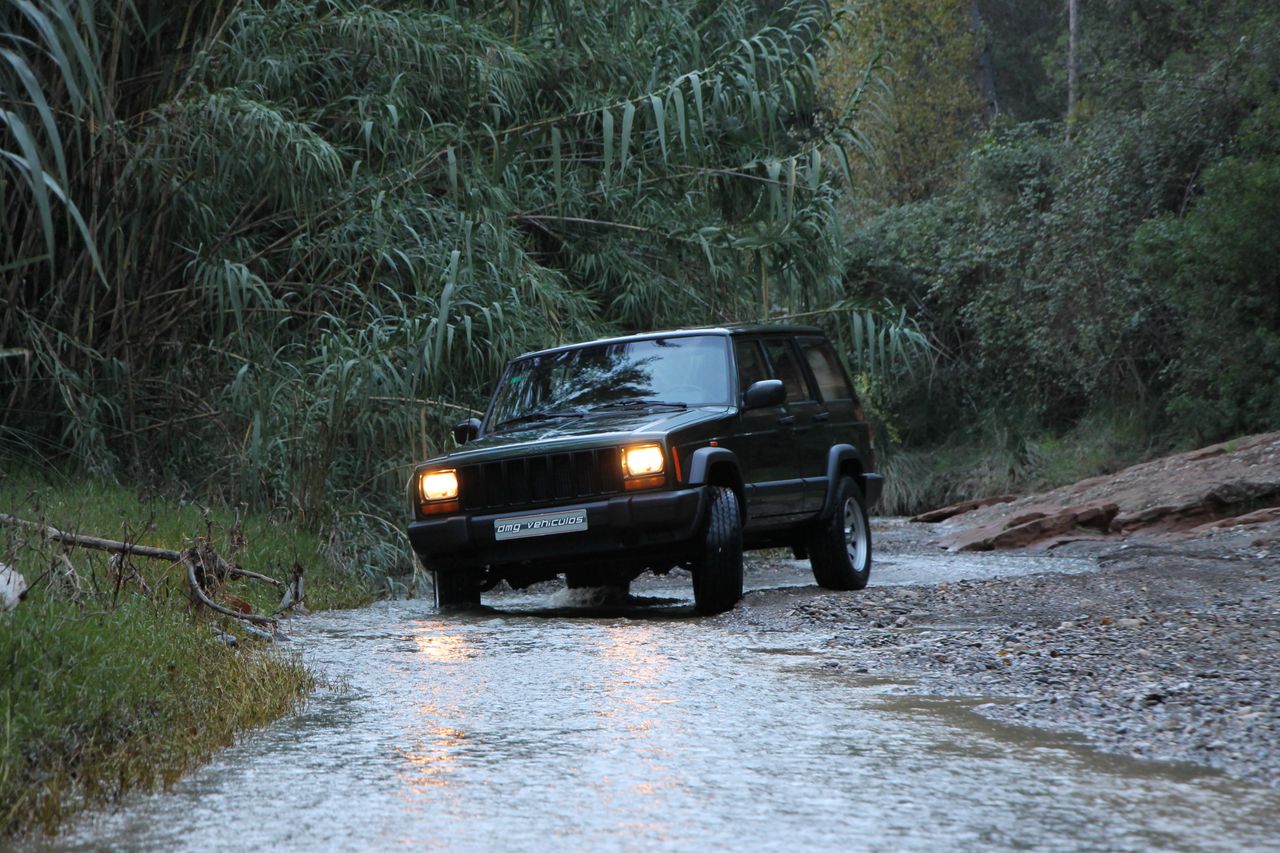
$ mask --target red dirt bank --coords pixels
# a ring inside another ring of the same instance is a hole
[[[1030,547],[1047,548],[1079,540],[1115,540],[1138,536],[1144,540],[1206,538],[1228,534],[1234,542],[1269,551],[1280,544],[1280,436],[1280,432],[1247,437],[1133,466],[1111,475],[1092,478],[1042,494],[1014,499],[1009,496],[968,502],[917,516],[914,521],[942,523],[942,534],[935,543],[952,551]]]

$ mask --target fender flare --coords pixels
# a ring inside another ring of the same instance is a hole
[[[834,509],[835,491],[833,487],[840,475],[840,468],[847,462],[854,461],[863,473],[855,478],[868,508],[878,500],[882,489],[883,479],[880,475],[868,472],[866,461],[857,448],[849,444],[836,444],[828,450],[827,471],[828,488],[821,514],[821,518],[829,518]]]
[[[695,451],[690,458],[688,464],[688,477],[687,481],[689,485],[703,485],[707,484],[710,471],[715,464],[723,462],[730,464],[737,475],[738,485],[742,484],[740,469],[736,455],[731,450],[721,447],[703,447]]]
[[[736,454],[727,448],[719,447],[702,447],[695,451],[689,459],[687,484],[691,486],[703,486],[708,484],[710,472],[715,465],[725,463],[730,464],[734,477],[734,487],[739,499],[739,506],[744,526],[749,516],[747,505],[745,486]]]

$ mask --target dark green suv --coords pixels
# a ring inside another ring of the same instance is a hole
[[[867,508],[880,494],[869,427],[847,376],[830,343],[818,329],[789,325],[659,332],[560,347],[521,356],[508,364],[484,417],[459,424],[453,432],[462,449],[419,465],[408,485],[414,519],[408,530],[413,549],[433,577],[438,606],[467,606],[503,580],[516,589],[563,574],[569,586],[625,585],[645,571],[691,570],[697,610],[708,614],[730,609],[743,595],[743,548],[790,547],[798,557],[809,556],[817,583],[831,589],[862,589],[872,568]]]

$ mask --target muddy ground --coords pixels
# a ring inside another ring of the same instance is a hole
[[[1057,552],[1097,559],[1099,571],[1082,574],[1050,574],[909,586],[875,586],[858,593],[813,594],[812,588],[754,593],[731,618],[762,625],[828,625],[834,631],[829,643],[843,652],[835,665],[851,673],[911,679],[899,689],[909,693],[992,697],[976,711],[992,719],[1081,734],[1102,750],[1148,759],[1191,762],[1218,768],[1233,777],[1280,788],[1280,552],[1273,542],[1260,543],[1246,531],[1209,540],[1076,543]],[[875,523],[877,559],[883,571],[915,554],[937,553],[929,526],[891,519]]]

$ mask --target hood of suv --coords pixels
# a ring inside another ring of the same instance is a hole
[[[731,410],[723,406],[671,410],[657,405],[649,409],[597,412],[586,415],[533,423],[486,434],[447,456],[448,460],[468,461],[473,457],[505,456],[520,452],[563,452],[618,443],[631,437],[663,435],[722,417]]]

